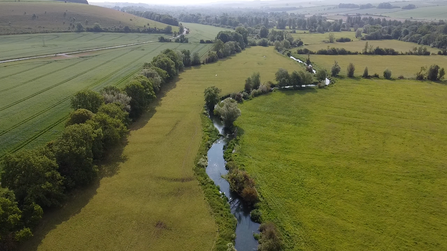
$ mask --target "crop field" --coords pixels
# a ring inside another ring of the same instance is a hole
[[[144,62],[150,62],[152,58],[167,48],[179,50],[188,49],[194,52],[198,52],[202,55],[206,54],[211,45],[195,44],[161,43],[156,42],[142,45],[104,51],[36,60],[0,64],[0,96],[0,115],[2,119],[0,123],[0,139],[2,143],[0,147],[0,157],[8,151],[15,151],[25,147],[31,147],[43,144],[59,135],[70,110],[69,105],[70,97],[77,92],[84,89],[92,89],[97,91],[108,85],[122,85],[141,69]],[[70,38],[73,34],[67,34]],[[101,37],[98,33],[96,36]]]
[[[68,250],[212,250],[217,228],[209,212],[201,190],[192,171],[195,156],[201,141],[201,124],[200,113],[204,104],[203,93],[205,88],[214,85],[222,89],[223,94],[239,91],[243,88],[246,78],[256,71],[261,72],[262,81],[273,80],[275,71],[280,67],[292,70],[301,66],[275,52],[272,48],[257,47],[246,50],[230,59],[190,69],[182,73],[176,82],[164,90],[164,94],[149,112],[133,126],[127,144],[124,148],[118,164],[104,167],[106,170],[110,169],[115,170],[115,174],[102,178],[97,187],[89,188],[64,206],[63,210],[56,211],[45,217],[31,240],[23,245],[22,250],[57,250],[62,248]]]
[[[115,10],[91,5],[59,2],[0,2],[0,34],[36,33],[41,32],[51,32],[74,31],[76,22],[80,22],[85,27],[93,27],[94,23],[98,23],[105,28],[121,27],[128,26],[134,29],[148,26],[152,27],[163,28],[168,25]]]
[[[334,61],[337,61],[341,68],[340,74],[346,76],[348,63],[353,63],[355,67],[355,76],[362,76],[365,67],[368,67],[369,75],[376,73],[383,77],[383,72],[386,68],[392,71],[392,77],[396,78],[401,75],[407,78],[415,78],[416,73],[420,71],[421,67],[428,67],[434,64],[436,64],[443,68],[447,69],[447,57],[435,55],[427,56],[404,55],[394,56],[366,55],[338,55],[334,56],[324,55],[310,55],[310,58],[314,66],[318,68],[323,68],[330,72],[331,68],[334,64]],[[303,59],[307,58],[306,54],[297,56]]]
[[[445,196],[447,185],[446,165],[447,161],[447,123],[446,119],[447,105],[447,86],[444,84],[406,80],[392,82],[383,80],[352,80],[346,79],[327,89],[312,89],[305,91],[280,91],[243,103],[240,107],[242,114],[236,123],[244,132],[237,150],[237,160],[255,179],[263,200],[261,209],[264,219],[276,222],[282,230],[288,250],[447,250],[447,214]]]
[[[0,60],[40,55],[45,55],[66,52],[80,51],[85,49],[100,48],[129,44],[159,41],[158,40],[160,34],[110,33],[98,33],[85,32],[81,33],[61,33],[39,34],[13,35],[8,35],[0,36],[0,52],[1,50]]]
[[[193,23],[188,23],[182,22],[183,26],[188,28],[189,29],[191,34],[195,34],[193,36],[189,38],[189,42],[199,42],[201,39],[206,40],[210,40],[214,41],[216,37],[217,34],[221,31],[230,30],[230,29],[211,26],[209,25],[204,25]]]
[[[408,19],[413,18],[411,19],[432,20],[445,20],[447,17],[447,6],[443,5],[445,6],[435,6],[419,8],[414,9],[410,10],[391,13],[387,14],[392,18],[404,18]]]

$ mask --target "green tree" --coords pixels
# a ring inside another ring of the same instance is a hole
[[[110,103],[108,104],[102,105],[99,109],[97,114],[105,114],[111,117],[112,118],[117,119],[123,123],[126,127],[130,124],[129,117],[129,113],[125,111],[122,109],[122,105],[117,103]]]
[[[76,31],[79,32],[83,32],[84,30],[84,29],[83,25],[79,22],[77,22],[76,25]]]
[[[387,79],[391,79],[392,72],[388,69],[386,69],[383,73],[384,78]]]
[[[13,191],[18,201],[22,203],[30,204],[34,202],[41,206],[50,207],[55,205],[59,205],[64,198],[63,191],[63,179],[58,170],[58,166],[54,154],[47,148],[41,148],[37,150],[23,151],[5,156],[1,181],[2,185]]]
[[[125,124],[120,120],[119,115],[115,114],[118,118],[111,117],[106,113],[102,112],[98,112],[93,119],[87,122],[89,124],[96,130],[101,130],[102,134],[101,140],[102,144],[102,148],[106,151],[110,150],[112,148],[120,142],[122,138],[126,135],[128,131]],[[114,104],[109,104],[112,105]]]
[[[65,179],[65,184],[67,188],[73,188],[77,186],[84,185],[91,183],[96,176],[98,170],[93,161],[95,156],[99,156],[100,151],[102,153],[101,145],[96,144],[101,142],[96,140],[97,138],[101,139],[102,132],[99,130],[93,130],[92,126],[88,124],[76,124],[66,127],[61,136],[53,143],[52,148],[56,158],[60,173]]]
[[[163,54],[160,54],[155,57],[154,57],[152,61],[152,65],[159,68],[163,70],[167,73],[168,79],[165,80],[173,79],[178,73],[175,62],[170,59],[167,55]]]
[[[355,67],[352,63],[350,63],[347,68],[347,76],[351,78],[354,77]]]
[[[313,83],[313,74],[309,73],[311,72],[305,71],[306,72],[300,71],[299,74],[301,78],[301,81],[303,85],[309,85]]]
[[[293,71],[291,75],[290,76],[290,84],[295,87],[299,86],[300,84],[301,86],[301,82],[302,82],[300,74],[297,71]]]
[[[331,76],[335,77],[336,75],[337,77],[340,72],[341,71],[341,67],[339,66],[337,61],[334,61],[334,64],[331,69]]]
[[[333,33],[329,33],[328,37],[329,43],[334,43],[335,41],[335,37]]]
[[[183,55],[183,64],[186,68],[187,67],[191,66],[191,54],[189,50],[185,50],[185,49],[181,51]]]
[[[363,74],[362,77],[365,78],[369,78],[368,66],[367,68],[366,66]]]
[[[269,32],[268,28],[267,28],[263,26],[262,26],[259,33],[260,38],[267,38],[269,34]]]
[[[252,89],[252,82],[251,77],[248,77],[245,82],[244,88],[245,92],[250,93]]]
[[[261,83],[260,74],[259,72],[256,72],[252,74],[251,79],[252,89],[258,89],[260,87]]]
[[[80,124],[84,123],[88,120],[92,118],[93,118],[94,114],[90,111],[86,109],[78,109],[70,113],[69,118],[66,123],[65,126],[67,126],[75,124]]]
[[[221,91],[221,90],[214,86],[213,86],[206,88],[204,92],[204,95],[207,108],[211,111],[213,111],[215,106],[219,101],[220,98],[219,95]]]
[[[19,208],[14,196],[13,192],[0,188],[0,250],[13,250],[16,245],[16,242],[20,241],[32,236],[31,230],[27,227],[24,227],[22,220],[22,212]]]
[[[288,86],[290,83],[290,78],[289,74],[287,70],[282,68],[279,68],[277,72],[275,74],[275,78],[279,86]]]
[[[104,103],[104,99],[103,98],[100,94],[90,90],[86,90],[76,93],[71,99],[71,108],[76,109],[74,110],[81,109],[85,109],[89,110],[94,113],[96,113],[99,107]]]
[[[134,80],[125,86],[124,89],[125,93],[131,98],[130,104],[131,108],[129,115],[130,118],[135,119],[141,116],[148,106],[151,96],[146,93],[145,89],[142,84],[138,81]]]
[[[175,65],[175,69],[177,70],[177,74],[182,71],[184,70],[183,58],[183,54],[180,52],[173,51],[172,49],[166,49],[161,53],[167,56],[173,61]]]
[[[358,29],[357,28],[355,35],[356,38],[361,38],[362,36],[362,30]]]
[[[215,113],[220,116],[226,128],[231,130],[234,126],[233,124],[236,120],[241,114],[240,110],[237,106],[237,102],[231,98],[227,98],[215,107]]]
[[[319,81],[325,80],[327,77],[327,71],[325,70],[319,70],[315,75],[316,79]]]
[[[194,55],[193,56],[191,64],[193,66],[200,65],[201,63],[200,57],[198,53],[196,52],[192,54]]]
[[[99,23],[95,23],[92,29],[94,32],[102,32],[103,30]]]
[[[125,111],[129,112],[130,110],[130,104],[131,98],[122,90],[114,86],[108,86],[104,88],[100,91],[100,92],[104,99],[104,103],[107,104],[117,104]],[[104,106],[103,104],[100,108]]]

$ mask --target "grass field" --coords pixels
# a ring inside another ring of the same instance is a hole
[[[445,171],[447,160],[447,108],[447,85],[429,82],[370,80],[340,80],[336,85],[328,89],[278,92],[257,98],[241,105],[242,115],[236,123],[244,132],[236,158],[255,179],[263,200],[261,209],[265,219],[275,221],[281,228],[289,250],[447,250],[447,205],[445,199],[445,192],[447,188],[447,175]]]
[[[190,34],[194,35],[189,38],[189,42],[199,42],[201,39],[206,40],[210,40],[214,41],[218,32],[220,31],[231,30],[229,29],[223,28],[206,25],[204,25],[193,23],[188,23],[182,22],[183,26],[188,28],[190,30]]]
[[[369,75],[376,73],[383,77],[383,72],[386,68],[392,71],[392,77],[396,78],[401,75],[407,78],[415,78],[416,73],[419,72],[422,66],[427,67],[436,64],[443,68],[447,69],[447,57],[435,55],[427,56],[416,56],[412,55],[392,56],[366,55],[340,55],[336,56],[320,55],[311,55],[310,58],[312,62],[316,67],[326,69],[329,73],[336,60],[341,68],[340,74],[346,76],[348,63],[353,63],[355,67],[355,76],[362,76],[365,67],[368,67]],[[307,58],[306,54],[297,56],[303,59]]]
[[[256,47],[246,50],[230,59],[184,71],[173,85],[169,87],[165,94],[150,112],[134,125],[121,156],[122,162],[116,166],[104,167],[117,170],[115,175],[104,177],[97,186],[88,189],[77,196],[61,210],[48,215],[36,231],[36,236],[23,246],[21,250],[57,250],[62,248],[68,250],[211,250],[216,234],[216,228],[205,204],[201,190],[194,178],[192,169],[201,138],[201,124],[200,113],[204,104],[203,92],[206,87],[214,85],[222,89],[224,94],[242,90],[246,78],[256,71],[261,72],[262,81],[273,80],[275,71],[280,67],[292,70],[300,66],[292,61],[274,52],[272,48]]]
[[[74,26],[70,27],[70,23],[75,24],[79,22],[85,27],[93,27],[94,23],[98,23],[105,28],[121,27],[128,26],[133,29],[140,28],[147,26],[161,28],[165,27],[168,25],[144,18],[107,8],[83,4],[68,3],[60,2],[0,2],[0,35],[5,34],[52,32],[75,31]],[[37,16],[33,20],[33,14]]]
[[[70,110],[69,105],[70,96],[83,89],[92,89],[97,91],[108,85],[121,86],[142,68],[143,62],[150,62],[152,58],[166,48],[179,50],[188,49],[194,52],[198,52],[202,55],[206,54],[211,45],[196,44],[160,43],[156,42],[138,46],[70,56],[1,64],[0,69],[0,96],[0,115],[2,119],[0,123],[0,139],[2,143],[0,147],[0,157],[8,151],[15,151],[25,147],[29,148],[37,145],[41,145],[59,135]],[[93,39],[92,34],[77,34],[79,39],[75,39],[74,34],[58,34],[59,38],[63,41],[71,38],[78,41],[82,48],[84,39],[89,44],[88,40]],[[104,39],[103,34],[95,34],[98,39]],[[114,35],[124,42],[119,33]],[[139,38],[135,35],[129,36],[134,39]],[[106,34],[110,39],[114,34]],[[64,48],[67,48],[73,44],[67,44]],[[13,43],[10,48],[15,48]],[[31,53],[31,50],[23,52]]]
[[[419,8],[413,9],[411,10],[395,12],[386,14],[392,18],[418,19],[425,20],[445,20],[447,17],[447,6],[443,5],[445,6],[435,6]]]

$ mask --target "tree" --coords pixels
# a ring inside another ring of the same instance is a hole
[[[299,86],[300,84],[301,86],[301,82],[302,82],[300,74],[296,71],[293,71],[291,75],[290,73],[290,84],[295,87]]]
[[[437,81],[443,78],[445,74],[445,72],[444,68],[440,68],[437,64],[430,66],[430,67],[427,72],[427,79],[433,81]]]
[[[275,74],[275,78],[279,86],[288,86],[290,83],[290,78],[289,74],[287,70],[282,68],[279,68],[277,72]]]
[[[259,241],[259,245],[258,250],[261,251],[273,251],[282,250],[283,243],[282,242],[279,232],[276,227],[273,223],[269,222],[270,223],[265,223],[260,226],[259,229],[261,232],[261,237]]]
[[[252,82],[250,77],[248,77],[245,82],[244,88],[245,92],[250,93],[252,89]]]
[[[98,170],[93,161],[95,156],[100,156],[100,152],[102,155],[101,143],[100,141],[102,132],[99,130],[94,131],[90,124],[77,124],[66,127],[61,136],[51,146],[56,158],[60,173],[65,179],[65,186],[68,188],[73,188],[77,186],[84,185],[91,183],[96,176]]]
[[[224,124],[227,129],[232,129],[234,125],[233,124],[236,120],[241,114],[240,110],[237,106],[237,102],[231,98],[227,98],[215,107],[215,113],[220,116]]]
[[[194,55],[193,56],[191,64],[193,66],[200,65],[201,63],[200,57],[198,53],[196,52],[192,54]]]
[[[365,78],[369,78],[369,74],[368,69],[366,66],[363,74],[362,77]]]
[[[36,203],[42,206],[49,207],[60,204],[64,198],[63,189],[63,179],[58,170],[58,166],[54,154],[48,148],[44,147],[36,150],[23,151],[5,156],[4,161],[3,172],[1,176],[1,185],[7,187],[14,192],[15,196],[20,203],[27,204]]]
[[[357,38],[361,38],[362,36],[362,30],[358,29],[356,31],[355,37]]]
[[[84,29],[83,25],[79,22],[77,22],[76,25],[76,31],[79,32],[83,32],[84,30]]]
[[[299,74],[301,78],[301,81],[303,85],[309,85],[313,83],[313,74],[309,72],[305,71],[306,72],[300,71]]]
[[[183,64],[186,68],[187,67],[191,66],[191,54],[189,50],[185,50],[185,49],[181,51],[183,55]]]
[[[151,99],[151,97],[146,91],[142,84],[138,81],[137,80],[133,80],[128,84],[124,87],[124,91],[131,99],[130,103],[131,109],[129,115],[130,118],[135,119],[141,116],[146,109]]]
[[[115,117],[111,117],[105,112],[98,112],[93,119],[87,122],[96,130],[101,130],[102,134],[101,140],[102,144],[102,148],[106,151],[109,150],[120,142],[122,138],[126,135],[128,131],[125,124],[120,118],[121,116],[115,112],[119,111],[123,111],[120,109],[113,111]],[[108,110],[110,111],[112,106],[117,106],[113,104],[109,104]]]
[[[75,124],[80,124],[84,123],[88,120],[92,118],[93,118],[94,114],[90,111],[86,109],[78,109],[69,114],[69,118],[66,123],[65,126],[67,126]]]
[[[84,90],[86,91],[81,91],[75,94],[71,99],[71,108],[76,109],[74,110],[81,109],[85,109],[89,110],[94,113],[96,113],[99,107],[104,103],[104,99],[103,98],[100,94],[90,90]]]
[[[341,71],[341,67],[339,66],[337,61],[334,61],[334,64],[331,69],[331,76],[335,77],[336,75],[337,77],[340,72]]]
[[[445,72],[444,68],[441,68],[439,72],[438,79],[439,80],[440,80],[444,77],[445,73]]]
[[[168,78],[169,79],[173,79],[178,73],[175,62],[170,59],[166,54],[160,54],[155,57],[154,57],[152,61],[152,65],[166,71]]]
[[[212,86],[207,88],[206,88],[204,92],[204,95],[207,108],[211,111],[213,111],[215,106],[219,101],[219,94],[221,91],[221,90],[214,86]]]
[[[350,63],[347,68],[347,73],[348,77],[352,77],[350,78],[354,77],[355,66],[351,63]]]
[[[123,123],[124,123],[124,125],[128,126],[130,122],[129,119],[129,113],[123,110],[121,105],[117,103],[108,103],[110,104],[105,104],[100,107],[97,114],[105,114],[111,117],[112,118],[117,119]]]
[[[383,73],[384,78],[387,79],[391,79],[392,72],[388,69],[386,69]]]
[[[316,79],[319,81],[325,80],[327,78],[327,74],[326,70],[319,70],[315,75]]]
[[[266,27],[262,26],[259,33],[260,38],[267,38],[269,33],[269,31]]]
[[[104,103],[107,104],[117,104],[124,110],[128,112],[129,112],[131,107],[130,106],[131,97],[127,96],[125,92],[120,89],[114,86],[108,86],[104,88],[100,91],[100,92],[104,99]],[[100,108],[104,106],[104,105],[100,107]]]
[[[5,189],[0,188],[0,250],[13,250],[18,242],[32,236],[31,230],[27,227],[25,227],[22,221],[22,212],[19,208],[14,195],[12,192]]]
[[[101,32],[103,30],[99,23],[95,23],[92,29],[94,33],[95,32]]]
[[[333,33],[329,33],[328,40],[329,38],[329,43],[334,43],[335,41],[335,37]]]
[[[251,79],[252,89],[258,89],[261,84],[260,75],[260,73],[258,72],[256,72],[252,74]]]

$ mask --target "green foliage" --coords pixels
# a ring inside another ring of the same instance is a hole
[[[72,125],[75,124],[80,124],[84,123],[88,120],[92,118],[93,118],[94,114],[90,110],[84,109],[78,109],[70,113],[70,115],[65,125],[66,126]]]
[[[128,96],[120,89],[114,86],[109,86],[104,88],[100,91],[100,92],[104,99],[104,103],[107,104],[115,104],[119,105],[122,109],[128,112],[129,112],[131,108],[130,105],[131,98]]]
[[[335,37],[333,33],[329,33],[328,38],[329,43],[334,43],[335,41]]]
[[[112,112],[116,117],[112,117],[107,114],[103,112],[101,113],[97,113],[92,120],[88,121],[88,125],[89,124],[96,130],[101,130],[102,134],[101,140],[102,144],[102,148],[106,151],[110,150],[110,149],[119,143],[123,137],[124,138],[128,131],[125,125],[121,119],[121,115],[116,113],[108,109],[109,110],[104,112]],[[116,107],[116,105],[112,104],[111,105]],[[117,110],[122,111],[121,108]]]
[[[236,120],[241,114],[240,110],[237,106],[237,102],[231,98],[227,98],[217,105],[214,110],[216,115],[220,116],[226,128],[231,130],[234,126],[233,124]]]
[[[262,214],[260,210],[258,209],[253,209],[250,213],[250,217],[253,222],[260,223],[262,222]]]
[[[252,74],[251,79],[252,89],[258,89],[260,86],[261,85],[260,74],[259,72],[256,72]]]
[[[347,76],[351,78],[354,77],[355,67],[352,63],[350,63],[347,68]]]
[[[249,205],[254,205],[257,201],[258,203],[259,197],[257,191],[255,187],[255,182],[246,171],[238,170],[240,169],[234,169],[228,174],[227,178],[230,184],[230,186],[231,190],[239,194],[245,202],[251,204]]]
[[[204,96],[207,108],[211,111],[213,111],[215,106],[219,101],[220,99],[219,95],[221,91],[221,90],[214,86],[210,86],[212,87],[207,87],[204,92]]]
[[[76,25],[76,31],[79,32],[83,32],[85,30],[83,26],[80,22],[77,22]]]
[[[334,64],[331,69],[331,76],[333,77],[338,76],[339,72],[340,74],[341,68],[336,60],[335,62],[334,60]]]
[[[152,65],[159,68],[163,70],[167,73],[167,78],[165,81],[169,79],[169,80],[174,78],[174,77],[178,75],[178,71],[176,68],[176,63],[170,58],[165,54],[160,54],[155,57],[154,57],[152,61]]]
[[[47,148],[40,148],[40,149],[28,151],[23,151],[5,156],[1,180],[2,185],[13,191],[18,201],[22,204],[27,204],[36,203],[41,206],[50,207],[56,205],[60,205],[64,198],[63,191],[63,179],[58,170],[58,166],[54,154]]]
[[[290,76],[290,84],[295,87],[301,85],[302,81],[301,76],[297,71],[293,71],[291,75]]]
[[[77,93],[71,99],[71,108],[76,109],[74,110],[81,109],[85,109],[89,110],[94,113],[96,113],[99,107],[104,103],[104,99],[100,94],[90,90],[85,90]]]
[[[97,114],[101,114],[102,113],[107,115],[111,117],[112,118],[117,119],[123,123],[126,127],[130,124],[129,117],[129,113],[123,110],[121,104],[115,103],[108,103],[110,104],[105,104],[100,107]]]
[[[386,69],[383,73],[384,78],[387,79],[391,79],[392,73],[389,69]]]
[[[444,77],[445,73],[445,72],[444,68],[440,68],[438,65],[434,64],[435,65],[431,65],[427,72],[427,77],[426,75],[427,80],[436,81],[438,81]]]
[[[96,138],[101,139],[102,134],[100,130],[93,130],[92,126],[88,124],[75,124],[67,127],[59,138],[54,143],[52,146],[53,153],[54,152],[59,169],[60,174],[65,178],[65,184],[67,188],[73,188],[77,186],[89,184],[96,176],[98,170],[93,161],[95,156],[99,154],[97,151],[95,155],[95,150],[101,147],[97,145]],[[99,150],[102,154],[102,149]]]
[[[287,70],[282,68],[279,68],[277,72],[275,74],[275,78],[279,86],[286,86],[290,85],[290,79],[289,74]]]
[[[369,78],[369,76],[368,67],[365,67],[362,77],[365,78]]]
[[[192,66],[196,66],[201,64],[201,62],[199,54],[196,51],[195,53],[194,51],[193,56],[191,63]]]
[[[313,83],[313,78],[314,78],[313,74],[307,71],[303,72],[304,71],[300,71],[299,74],[301,79],[301,83],[304,85],[309,85]]]
[[[136,78],[124,87],[124,91],[131,99],[130,103],[131,109],[129,114],[130,118],[135,119],[141,116],[142,114],[147,108],[150,102],[155,98],[155,94],[151,86],[148,82],[144,81],[139,82]]]
[[[259,229],[261,232],[261,237],[259,241],[258,251],[278,251],[283,249],[283,245],[282,241],[280,237],[280,234],[276,227],[274,223],[270,222],[269,223],[265,223],[261,225]]]
[[[328,75],[326,70],[325,69],[317,71],[316,75],[315,73],[315,78],[319,81],[325,80],[326,79]]]

